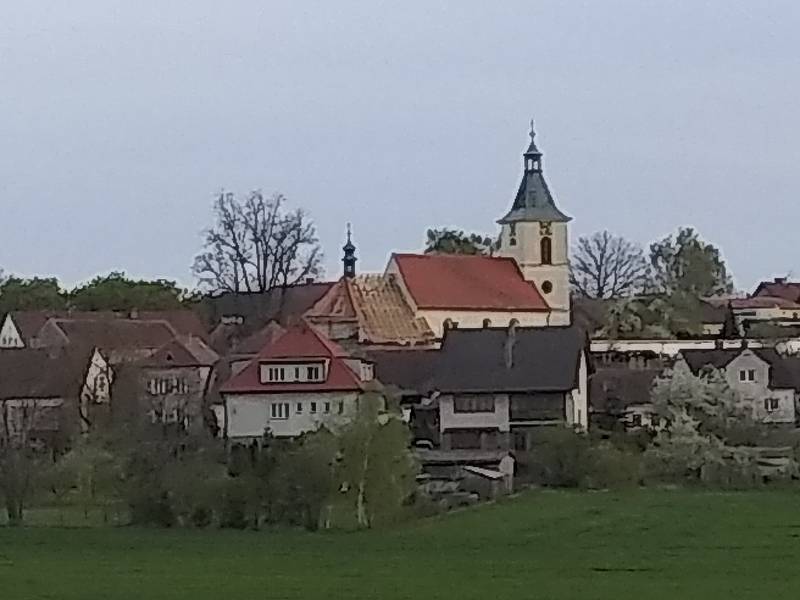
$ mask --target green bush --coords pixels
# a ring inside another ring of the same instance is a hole
[[[595,489],[615,489],[633,487],[639,485],[641,478],[641,453],[625,450],[608,443],[600,443],[589,449],[588,456],[588,465],[585,482],[586,486]]]

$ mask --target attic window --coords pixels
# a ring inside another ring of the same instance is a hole
[[[173,362],[174,358],[172,354],[173,353],[167,353],[166,358],[167,361],[169,362]]]

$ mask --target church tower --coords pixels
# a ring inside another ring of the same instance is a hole
[[[519,266],[525,279],[535,284],[553,311],[552,325],[570,324],[570,303],[568,249],[568,223],[571,219],[557,208],[542,172],[542,155],[535,143],[535,132],[531,121],[530,144],[524,155],[524,173],[511,210],[497,222],[501,225],[499,248],[495,255],[514,258]]]
[[[357,259],[356,254],[356,248],[351,239],[351,226],[348,222],[347,227],[347,239],[346,243],[343,247],[343,256],[342,260],[343,266],[343,274],[345,278],[354,278],[356,275],[356,265]]]

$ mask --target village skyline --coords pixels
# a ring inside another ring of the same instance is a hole
[[[111,8],[90,1],[78,7],[11,6],[0,27],[6,46],[0,66],[5,91],[0,107],[15,118],[5,123],[0,142],[0,182],[5,228],[0,267],[23,276],[54,274],[68,286],[117,269],[136,277],[166,277],[191,287],[190,267],[211,219],[212,197],[222,187],[244,194],[254,188],[285,194],[291,204],[308,209],[318,226],[328,279],[337,276],[345,224],[352,221],[363,272],[381,271],[390,252],[420,249],[428,227],[447,226],[489,234],[514,196],[528,119],[535,118],[554,196],[573,218],[572,239],[604,228],[644,245],[690,224],[722,251],[740,289],[751,290],[759,279],[796,274],[796,252],[787,224],[797,219],[798,157],[794,83],[784,74],[796,66],[798,7],[781,1],[759,9],[723,2],[652,7],[629,1],[613,12],[599,6],[508,3],[502,6],[386,8],[379,16],[363,14],[355,3],[312,9],[244,3],[226,12],[199,2],[190,11],[157,5]],[[769,231],[769,244],[749,234]]]

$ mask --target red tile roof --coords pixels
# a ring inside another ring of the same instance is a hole
[[[514,259],[469,255],[434,255],[396,254],[392,256],[399,269],[402,278],[418,309],[491,310],[502,311],[549,311],[548,305],[533,283],[525,281]]]
[[[364,388],[359,378],[347,365],[344,360],[347,356],[343,349],[304,323],[289,329],[272,343],[266,346],[250,364],[221,387],[221,393],[255,393],[264,394],[275,393],[341,391],[359,391]],[[260,379],[260,363],[297,361],[306,362],[310,359],[320,359],[329,361],[327,380],[323,382],[315,383],[262,383]]]

